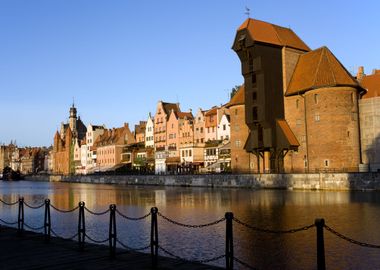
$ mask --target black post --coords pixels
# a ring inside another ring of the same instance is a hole
[[[17,231],[20,236],[23,232],[24,228],[24,198],[20,196],[19,201],[18,219],[18,229]]]
[[[232,270],[233,268],[234,255],[233,248],[233,213],[231,212],[227,212],[225,213],[226,223],[226,242],[225,251],[226,265],[226,269],[228,270]]]
[[[110,254],[111,258],[113,258],[115,257],[116,249],[117,233],[116,235],[116,216],[115,214],[116,210],[116,206],[115,204],[111,204],[109,207],[110,211],[110,215],[109,232],[109,240]]]
[[[82,250],[84,249],[85,235],[85,217],[84,212],[85,202],[81,202],[83,201],[79,202],[79,210],[78,229],[78,237],[79,249]]]
[[[158,252],[158,232],[157,215],[158,211],[157,207],[153,207],[152,209],[151,207],[151,250],[152,264],[153,268],[156,268],[157,266]]]
[[[45,201],[45,207],[44,224],[44,232],[45,240],[46,242],[50,241],[51,231],[51,223],[50,206],[50,201],[51,200],[47,199]]]
[[[324,240],[323,231],[325,223],[324,219],[316,219],[315,222],[317,233],[317,269],[320,270],[326,270],[325,259]]]

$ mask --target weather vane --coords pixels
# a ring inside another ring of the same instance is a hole
[[[245,10],[246,10],[245,13],[249,19],[250,15],[250,10],[246,5]]]

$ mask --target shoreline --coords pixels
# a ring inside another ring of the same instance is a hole
[[[200,187],[231,188],[271,189],[308,190],[313,190],[317,191],[321,190],[342,191],[358,190],[361,191],[376,191],[380,190],[380,172],[367,172],[365,173],[307,173],[299,174],[216,174],[194,175],[74,175],[70,176],[58,175],[33,175],[25,176],[25,180],[35,181],[56,182],[82,183],[103,184],[139,185],[160,186]]]

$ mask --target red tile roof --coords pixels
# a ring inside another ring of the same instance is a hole
[[[245,86],[243,85],[239,87],[239,88],[235,94],[231,99],[230,101],[226,106],[227,108],[233,106],[240,105],[244,105],[245,103]]]
[[[380,97],[380,71],[375,71],[374,74],[363,77],[361,84],[363,88],[367,89],[368,92],[363,96],[363,98],[367,98]]]
[[[175,112],[180,112],[179,104],[177,103],[172,103],[162,102],[162,104],[166,114],[167,115],[169,116],[171,112],[172,109]]]
[[[193,116],[191,112],[177,112],[176,115],[177,113],[177,117],[182,119],[186,117],[188,118],[186,119],[193,119]]]
[[[286,121],[287,120],[280,119],[276,121],[285,138],[288,143],[288,147],[291,149],[292,148],[297,147],[300,145],[296,137]]]
[[[300,56],[294,72],[285,95],[288,96],[303,93],[309,90],[323,87],[342,86],[360,87],[358,83],[331,52],[327,47],[321,47],[321,48],[311,51]]]
[[[305,51],[310,51],[310,49],[291,29],[282,27],[277,25],[254,19],[249,18],[239,27],[238,31],[245,29],[247,29],[251,37],[254,41],[259,42],[270,44],[298,49]]]

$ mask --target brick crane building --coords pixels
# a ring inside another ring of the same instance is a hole
[[[232,49],[238,54],[241,61],[245,87],[245,109],[246,123],[249,128],[249,134],[245,146],[246,151],[255,153],[260,171],[271,171],[275,172],[290,171],[312,171],[337,169],[342,170],[358,170],[360,162],[359,125],[358,112],[358,97],[365,91],[343,66],[335,56],[325,46],[312,51],[291,29],[252,19],[248,19],[238,28]]]

